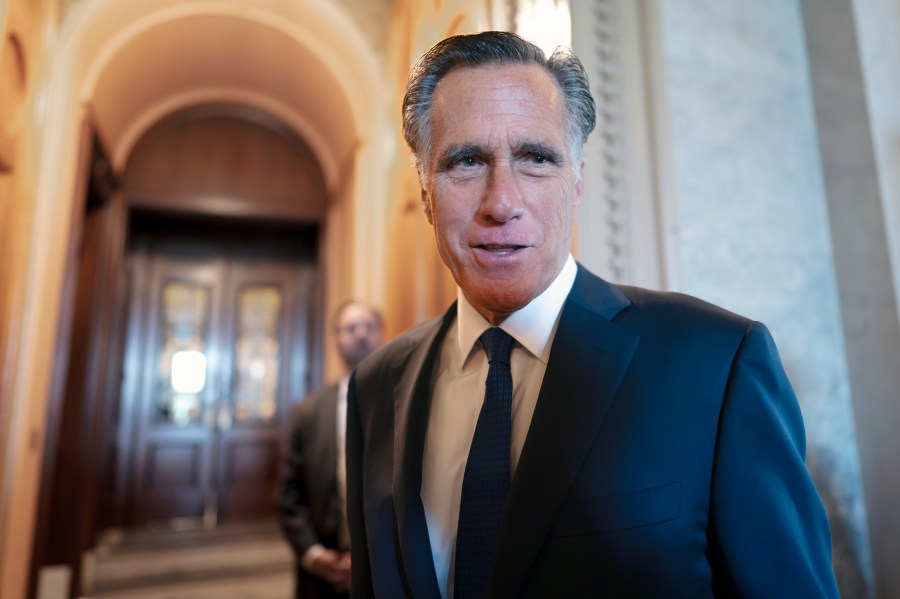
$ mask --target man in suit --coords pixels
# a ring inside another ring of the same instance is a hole
[[[296,597],[306,599],[347,597],[350,579],[349,534],[346,527],[345,506],[345,462],[346,398],[349,373],[382,342],[382,319],[378,310],[362,302],[351,301],[342,305],[335,314],[334,331],[337,348],[345,365],[345,373],[338,382],[321,387],[304,400],[295,411],[289,444],[282,469],[282,477],[277,504],[280,524],[297,557],[296,584]]]
[[[403,103],[404,134],[415,155],[426,217],[433,227],[439,252],[459,286],[458,300],[442,317],[410,330],[363,362],[350,381],[348,407],[348,506],[352,545],[352,594],[356,597],[754,597],[836,597],[826,514],[804,464],[805,440],[800,410],[767,328],[691,297],[609,284],[575,263],[570,254],[573,217],[582,194],[582,147],[595,122],[595,107],[581,63],[570,52],[558,51],[547,60],[539,49],[510,33],[487,32],[445,39],[424,55],[412,72]]]

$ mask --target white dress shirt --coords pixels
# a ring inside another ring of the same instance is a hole
[[[442,343],[434,386],[424,451],[421,494],[439,587],[443,598],[453,595],[453,567],[463,477],[469,450],[484,397],[488,366],[487,357],[477,339],[491,325],[467,300],[459,289],[457,317]],[[531,422],[562,308],[575,280],[578,267],[570,254],[561,271],[547,289],[520,310],[507,317],[499,326],[515,339],[511,356],[513,392],[510,468],[514,473]]]

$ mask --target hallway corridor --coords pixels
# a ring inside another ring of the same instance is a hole
[[[276,525],[267,523],[250,525],[231,525],[209,530],[163,531],[110,531],[87,561],[85,575],[86,599],[287,599],[293,594],[293,556]]]

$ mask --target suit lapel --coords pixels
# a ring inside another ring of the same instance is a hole
[[[422,463],[431,399],[432,382],[443,338],[456,315],[455,303],[440,321],[436,321],[410,356],[394,365],[394,449],[393,486],[400,550],[412,596],[440,599],[440,595],[421,496]]]
[[[611,318],[629,304],[618,289],[580,268],[579,274],[563,309],[533,417],[507,499],[497,549],[498,556],[488,590],[489,597],[509,597],[517,594],[532,563],[536,557],[575,478],[600,429],[640,340],[611,322]]]

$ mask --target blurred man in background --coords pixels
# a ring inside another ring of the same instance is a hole
[[[349,589],[350,574],[349,536],[346,520],[345,440],[347,384],[349,375],[364,358],[381,345],[383,332],[382,317],[378,310],[362,302],[350,301],[339,307],[334,319],[334,333],[337,347],[345,366],[345,372],[338,382],[318,388],[299,405],[294,415],[288,450],[284,460],[278,502],[278,513],[281,526],[297,557],[296,597],[306,599],[346,597]]]

